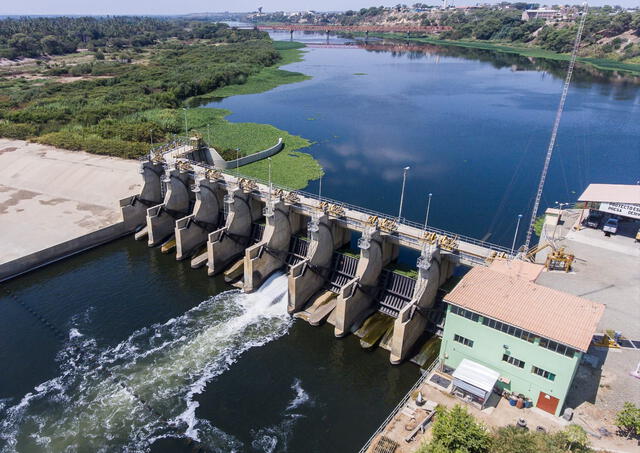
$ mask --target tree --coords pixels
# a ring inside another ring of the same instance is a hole
[[[498,429],[493,437],[491,451],[493,453],[539,453],[538,445],[536,443],[535,434],[527,430],[524,430],[515,426],[509,426]]]
[[[567,445],[568,451],[576,452],[589,451],[589,443],[587,435],[583,428],[577,425],[573,424],[563,430],[561,433],[564,438]]]
[[[473,416],[468,413],[466,409],[459,405],[455,405],[451,410],[442,409],[438,411],[432,430],[433,438],[431,442],[425,446],[424,453],[484,453],[490,451],[491,443],[491,437],[483,425],[476,422]]]
[[[622,433],[628,437],[636,436],[640,436],[640,409],[630,402],[625,402],[622,410],[617,413],[616,418],[616,425],[620,431]]]

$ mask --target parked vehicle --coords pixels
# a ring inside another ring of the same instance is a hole
[[[595,228],[597,229],[599,227],[603,217],[603,213],[599,211],[591,211],[587,218],[585,222],[586,226],[591,228]]]
[[[604,233],[616,234],[617,233],[619,220],[613,217],[608,219],[603,228]]]
[[[640,242],[640,229],[639,229],[636,234],[635,238],[635,242]]]

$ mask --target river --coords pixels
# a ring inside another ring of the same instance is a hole
[[[275,274],[256,294],[243,295],[223,282],[128,237],[5,283],[0,298],[0,452],[80,451],[193,451],[188,439],[211,452],[351,452],[358,449],[417,378],[416,366],[390,367],[386,350],[363,351],[354,337],[336,340],[330,327],[313,328],[286,315],[286,277]],[[211,105],[233,110],[230,120],[266,122],[317,142],[309,150],[325,167],[323,195],[393,214],[397,212],[403,166],[410,165],[405,202],[406,218],[423,221],[427,193],[434,193],[429,224],[510,245],[517,213],[528,213],[562,85],[562,64],[529,61],[517,56],[450,48],[389,48],[376,43],[367,49],[347,46],[309,48],[303,61],[286,68],[314,76],[311,80],[259,94],[233,97]],[[573,201],[588,182],[635,183],[640,162],[640,89],[636,83],[580,69],[570,92],[544,202]],[[293,38],[326,45],[325,37],[299,34]],[[331,44],[342,44],[346,40],[331,38]],[[307,190],[318,190],[316,181]]]

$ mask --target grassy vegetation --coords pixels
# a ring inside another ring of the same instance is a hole
[[[306,187],[309,181],[323,176],[322,167],[310,154],[295,151],[312,145],[310,141],[267,124],[229,122],[224,118],[232,112],[226,109],[204,108],[186,109],[187,122],[190,132],[199,132],[209,145],[219,150],[240,148],[240,156],[252,154],[270,147],[277,143],[278,138],[283,138],[285,145],[284,150],[272,157],[272,182],[296,190]],[[185,111],[173,109],[155,109],[132,115],[130,119],[138,121],[151,121],[173,131],[184,126],[184,117]],[[240,167],[239,172],[245,176],[268,180],[268,160],[263,160]]]
[[[392,263],[386,267],[393,272],[400,275],[411,278],[417,278],[419,272],[414,268],[401,263]]]
[[[539,237],[541,236],[545,220],[545,215],[544,215],[537,217],[534,223],[533,227],[535,235]]]
[[[265,33],[254,30],[237,30],[214,24],[190,26],[184,22],[159,23],[170,28],[178,38],[140,42],[134,49],[129,42],[110,37],[95,44],[104,45],[99,53],[73,54],[50,58],[44,63],[12,67],[9,72],[0,67],[0,136],[30,140],[58,147],[126,158],[144,156],[152,142],[158,144],[185,133],[185,113],[188,133],[199,132],[207,143],[226,155],[232,155],[238,147],[241,155],[248,155],[273,146],[282,137],[285,149],[273,158],[273,182],[295,189],[304,188],[310,180],[322,176],[322,168],[311,156],[297,151],[310,145],[309,141],[266,124],[234,123],[227,121],[229,110],[197,107],[183,110],[184,105],[198,105],[210,98],[262,92],[282,84],[302,81],[310,78],[303,74],[281,70],[278,66],[302,60],[302,44],[272,42]],[[122,28],[147,25],[153,28],[154,21],[122,21],[113,22],[89,21],[89,25],[108,30],[119,38]],[[245,175],[264,179],[268,178],[267,161],[247,165],[241,170]],[[15,23],[16,27],[25,27],[35,31],[57,24],[56,18],[51,20]],[[60,26],[61,39],[74,40],[73,36],[64,37]],[[80,79],[69,84],[71,75]],[[64,24],[76,22],[61,18]],[[41,52],[36,45],[32,52]]]
[[[272,157],[272,181],[277,184],[296,190],[301,189],[307,186],[309,181],[320,178],[324,173],[318,161],[309,154],[295,151],[291,151],[289,147],[285,144],[285,149]],[[268,180],[268,161],[266,159],[240,167],[240,174],[257,179]]]
[[[280,59],[276,65],[265,68],[258,73],[250,75],[242,85],[231,85],[219,88],[206,95],[190,100],[191,104],[196,103],[200,103],[215,99],[223,98],[235,95],[254,94],[264,92],[272,89],[280,85],[300,82],[310,79],[311,77],[298,72],[287,71],[279,69],[279,67],[285,65],[296,62],[302,61],[304,44],[296,42],[273,41],[273,47],[280,53]]]

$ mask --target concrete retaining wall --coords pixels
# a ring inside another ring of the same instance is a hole
[[[279,152],[283,149],[284,145],[282,138],[279,138],[278,143],[272,147],[244,157],[230,161],[226,161],[213,149],[208,150],[210,157],[207,161],[212,161],[214,166],[221,169],[231,169],[261,160],[271,156]]]
[[[0,282],[13,278],[25,273],[36,269],[81,252],[117,239],[132,232],[126,229],[123,221],[87,234],[55,245],[0,265]]]

